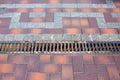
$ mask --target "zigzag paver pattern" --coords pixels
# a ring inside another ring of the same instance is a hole
[[[120,22],[120,2],[117,0],[104,0],[100,1],[96,0],[83,0],[85,1],[79,0],[66,0],[68,1],[60,0],[33,0],[27,0],[15,1],[11,1],[3,0],[5,1],[0,1],[0,8],[4,8],[4,10],[3,14],[0,14],[0,34],[119,34]]]

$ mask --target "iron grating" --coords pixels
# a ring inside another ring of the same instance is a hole
[[[32,41],[34,42],[25,41],[19,42],[21,41],[11,41],[7,42],[9,41],[5,42],[7,41],[4,41],[0,42],[0,53],[6,53],[4,52],[9,53],[81,53],[85,52],[90,53],[92,52],[97,53],[108,53],[106,52],[119,53],[120,51],[120,43],[119,41],[115,42],[117,41],[105,42],[91,42],[87,41],[89,42],[75,41]]]

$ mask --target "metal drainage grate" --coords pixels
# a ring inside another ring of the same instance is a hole
[[[10,53],[75,53],[73,52],[78,53],[76,52],[80,53],[85,52],[91,53],[89,52],[102,53],[100,52],[104,53],[109,52],[115,53],[119,53],[120,51],[120,42],[113,42],[115,41],[111,42],[89,42],[73,41],[53,41],[55,42],[47,41],[37,41],[33,42],[35,41],[31,42],[25,41],[21,42],[17,41],[11,42],[13,41],[7,42],[3,41],[5,42],[0,42],[0,53],[5,53],[3,52]]]

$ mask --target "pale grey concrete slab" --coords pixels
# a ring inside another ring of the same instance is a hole
[[[79,6],[76,4],[61,4],[62,6],[62,8],[77,8]]]
[[[113,35],[115,34],[104,34],[100,35],[100,41],[119,41],[119,38],[117,34]]]
[[[54,42],[55,40],[62,41],[63,39],[63,34],[53,34],[53,38]]]
[[[25,34],[23,40],[26,41],[33,41],[34,35],[32,34]]]
[[[37,41],[42,40],[42,35],[41,34],[37,34],[33,36],[33,41]]]
[[[64,4],[66,3],[60,4],[2,4],[1,3],[0,8],[6,7],[7,8],[115,8],[115,6],[113,2],[114,1],[106,1],[107,4],[73,4],[75,3],[71,4]]]
[[[6,35],[0,34],[0,41],[31,41],[46,40],[51,40],[55,41],[56,40],[60,41],[65,40],[73,40],[73,41],[75,40],[78,41],[76,40],[81,41],[120,41],[120,35],[116,34],[101,34],[103,35],[97,34],[90,34],[92,35],[86,34],[10,34]]]
[[[63,40],[72,40],[72,35],[70,34],[63,34]]]
[[[10,34],[6,35],[5,34],[4,41],[14,41],[14,35],[12,34],[8,35]]]
[[[75,41],[79,41],[82,40],[81,34],[73,34],[72,37],[73,42],[75,39]]]
[[[16,34],[18,35],[14,35],[14,40],[17,41],[23,41],[24,40],[24,36],[26,35],[22,34]]]
[[[14,22],[19,23],[20,18],[21,14],[22,13],[14,13],[12,16],[11,23],[16,23]]]
[[[2,34],[0,34],[0,41],[3,41],[5,36]]]
[[[108,28],[120,28],[120,23],[107,23]]]
[[[82,41],[91,41],[91,36],[87,34],[82,34],[81,37],[82,37]]]
[[[120,13],[111,13],[111,16],[115,18],[119,18],[120,17]]]
[[[100,41],[100,34],[92,34],[91,37],[92,37],[92,41]]]
[[[3,13],[5,14],[0,14],[0,18],[8,18],[13,16],[15,14],[13,13]]]
[[[30,12],[29,15],[30,18],[34,18],[41,17],[45,17],[46,15],[46,13],[44,12]]]

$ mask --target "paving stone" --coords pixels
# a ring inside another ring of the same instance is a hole
[[[73,71],[76,72],[84,72],[83,61],[83,57],[81,56],[73,56]]]
[[[26,78],[27,68],[27,64],[17,64],[15,69],[15,73],[17,74],[14,75],[16,80],[25,80]]]
[[[33,35],[24,35],[24,36],[23,40],[26,41],[33,41]]]
[[[62,64],[62,80],[73,80],[73,72],[72,65],[68,64],[64,64],[63,66]],[[67,74],[67,75],[66,76],[66,74]]]
[[[79,34],[73,34],[72,36],[72,40],[76,40],[77,41],[81,40],[81,35]]]
[[[63,6],[60,4],[53,4],[55,5],[51,4],[46,4],[45,8],[61,8]]]
[[[91,35],[83,34],[82,35],[82,41],[91,41],[92,39]]]
[[[58,25],[60,24],[56,25],[55,26],[55,24],[51,22],[47,22],[46,24],[45,22],[45,27],[44,26],[44,24],[40,26],[37,27],[40,28],[52,28],[56,28],[57,25],[58,29],[60,27]]]
[[[17,34],[19,35],[14,35],[14,40],[17,41],[23,41],[24,40],[24,36],[26,35],[22,34]]]
[[[4,39],[4,35],[0,34],[0,41],[3,41]]]
[[[110,34],[112,35],[106,34],[102,34],[100,37],[100,41],[119,41],[118,35],[115,35],[113,34],[114,35]]]
[[[102,35],[97,34],[93,34],[92,36],[91,34],[92,40],[93,41],[99,41],[100,40],[100,36]]]
[[[29,23],[23,25],[28,25],[23,28],[44,28],[46,24],[44,23],[38,23],[33,22]],[[23,24],[23,23],[22,22],[22,24]]]
[[[13,73],[14,71],[15,66],[11,64],[0,64],[1,68],[0,66],[0,73]]]
[[[101,18],[96,18],[99,28],[105,28],[107,25],[105,21],[105,19],[100,17]]]
[[[86,74],[87,73],[100,73],[107,72],[106,67],[105,65],[101,65],[89,64],[85,64],[84,66]]]
[[[120,23],[109,23],[107,24],[108,28],[119,28],[120,27]]]
[[[0,18],[3,18],[12,17],[14,13],[3,13],[5,14],[0,14]]]
[[[4,37],[4,41],[14,41],[14,35],[7,35]]]
[[[62,8],[77,8],[77,5],[73,4],[62,4]]]
[[[64,56],[60,55],[55,55],[53,56],[52,57],[52,62],[56,64],[72,64],[72,57],[70,56],[66,56],[62,55]]]
[[[56,17],[60,16],[61,17],[70,17],[71,13],[69,12],[56,12],[54,16]]]
[[[33,36],[33,38],[34,36],[33,41],[37,41],[42,40],[42,38],[41,34],[38,34]]]
[[[46,13],[45,15],[45,12],[35,13],[37,12],[31,12],[30,14],[29,12],[29,17],[33,18],[34,17],[45,17]]]
[[[46,34],[42,35],[41,34],[42,40],[53,40],[55,38],[53,36],[55,35],[50,34],[52,35]]]
[[[94,56],[95,64],[115,64],[114,58],[111,56]]]
[[[2,63],[7,63],[8,55],[6,54],[0,54],[0,65],[1,63],[4,64]]]
[[[93,57],[95,57],[91,54],[85,54],[87,55],[83,55],[83,63],[86,64],[94,64],[94,60]]]
[[[63,40],[72,40],[72,35],[68,34],[63,34]]]
[[[48,78],[49,78],[47,74],[38,72],[29,72],[27,76],[27,79],[30,80],[37,79],[35,80],[39,79],[37,80],[41,79],[44,80],[48,80]]]
[[[4,27],[3,28],[3,24],[7,24],[6,21],[0,20],[0,26],[2,25],[1,29],[0,34],[4,34],[3,33],[7,35],[11,33],[15,35],[14,39],[17,40],[22,40],[22,38],[20,39],[19,37],[23,37],[19,35],[15,33],[12,33],[11,30],[20,28],[21,29],[21,33],[19,33],[19,34],[23,33],[30,34],[35,34],[37,35],[33,35],[33,40],[37,40],[39,39],[37,34],[41,34],[45,27],[45,29],[47,29],[49,28],[48,32],[51,32],[49,35],[46,31],[47,35],[45,38],[48,40],[55,40],[54,38],[54,36],[58,41],[58,37],[55,37],[55,35],[56,34],[51,34],[51,33],[55,33],[55,32],[51,30],[56,29],[66,30],[66,26],[63,26],[63,18],[67,18],[66,17],[70,19],[74,18],[78,18],[81,20],[82,20],[81,18],[87,18],[85,19],[93,18],[98,21],[95,23],[98,24],[96,27],[101,28],[119,28],[120,24],[119,23],[119,15],[120,10],[117,8],[116,3],[112,0],[107,0],[105,1],[100,1],[102,2],[96,1],[84,1],[80,3],[77,3],[77,1],[67,1],[60,3],[59,2],[55,4],[51,4],[47,1],[43,1],[46,3],[42,4],[40,2],[42,1],[34,1],[33,3],[28,1],[28,3],[23,5],[21,1],[17,1],[13,3],[12,2],[12,1],[9,3],[5,1],[1,3],[0,7],[1,9],[6,8],[6,13],[2,14],[0,14],[0,18],[3,19],[11,19],[10,24]],[[107,36],[104,35],[98,36],[94,34],[89,35],[85,35],[83,32],[82,39],[79,39],[77,36],[79,35],[70,35],[66,37],[65,38],[63,34],[62,38],[63,37],[61,40],[77,40],[94,41],[101,41],[102,39],[105,40],[107,38],[103,39],[103,38]],[[55,15],[53,16],[52,17],[53,20],[47,22],[46,19],[46,14],[50,13],[45,11],[47,10],[45,9],[50,9],[54,10],[59,9],[63,9],[63,10],[58,11],[54,11],[50,14]],[[104,12],[101,12],[97,10],[102,8],[107,10],[111,16],[111,18],[112,21],[109,22],[106,21],[107,18],[105,14],[104,16]],[[87,27],[91,27],[93,28],[93,26],[91,26],[92,23],[93,25],[93,22],[89,21],[86,23],[82,22],[81,21],[77,28],[82,26],[82,29],[84,27],[84,29]],[[28,14],[28,20],[26,21],[22,21],[21,19],[21,15],[25,13],[26,14]],[[40,22],[36,22],[30,21],[33,19],[38,17],[43,17],[41,18],[46,20],[44,21],[40,19]],[[78,9],[84,9],[82,8],[86,8],[90,11],[88,12],[80,11],[79,13]],[[115,39],[112,38],[113,35],[110,35],[109,37],[111,41],[112,40],[118,39],[116,35],[114,37]],[[41,32],[37,32],[37,31],[33,33],[32,30],[34,29],[38,30],[36,29],[40,28]],[[67,28],[71,28],[71,30],[77,26],[73,25],[69,25],[71,26],[67,26]],[[72,10],[73,8],[73,11],[69,12],[64,11],[64,9],[71,9]],[[35,8],[40,9],[36,11],[34,11],[34,10]],[[44,9],[44,11],[38,11],[41,9]],[[48,38],[50,39],[47,39],[47,36],[48,36],[52,36]],[[86,25],[88,26],[84,26],[82,25]],[[64,33],[65,35],[69,35]],[[34,3],[38,2],[37,3],[37,4]],[[3,31],[4,29],[5,31],[5,32]],[[19,36],[17,38],[17,35]],[[23,3],[25,2],[24,0]],[[62,30],[61,33],[62,35]],[[87,32],[89,32],[88,30]],[[76,34],[78,34],[77,32]],[[25,34],[21,34],[23,35]],[[59,39],[60,41],[60,37]],[[16,3],[17,2],[19,3]],[[11,3],[13,4],[10,4]]]
[[[75,76],[75,80],[81,80],[79,79],[86,80],[97,80],[97,75],[94,73],[76,73],[74,74]]]
[[[14,13],[12,16],[11,23],[19,22],[21,14],[22,13]]]
[[[29,24],[25,22],[26,23],[22,23],[14,22],[16,23],[11,23],[9,28],[27,28],[31,27],[29,28],[33,27],[31,28],[35,27],[35,24],[33,25],[29,23]]]
[[[111,13],[112,17],[116,18],[120,17],[120,13]]]
[[[62,80],[61,75],[61,73],[54,73],[56,74],[51,74],[51,80]]]
[[[54,34],[53,36],[53,40],[58,40],[59,41],[63,40],[62,35],[63,34]]]
[[[0,79],[3,80],[14,80],[15,78],[14,79],[14,74],[12,73],[5,73],[7,74],[3,74]]]
[[[118,70],[116,66],[117,65],[111,64],[106,66],[108,67],[107,68],[108,74],[110,78],[110,79],[114,79],[119,80],[120,78]]]
[[[86,13],[82,13],[81,11],[81,13],[77,12],[71,12],[71,17],[87,17],[87,14]]]
[[[50,73],[57,73],[61,72],[61,65],[55,64],[43,64],[41,65],[40,66],[40,72],[42,72],[45,73],[43,72]]]

